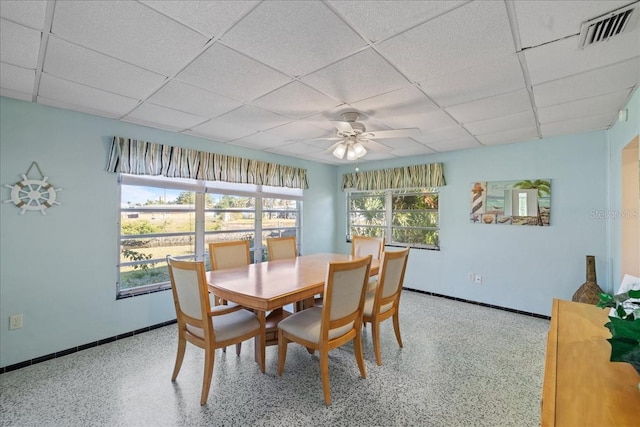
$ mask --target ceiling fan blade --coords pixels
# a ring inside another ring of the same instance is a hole
[[[360,139],[359,137],[358,141],[362,143],[366,149],[371,149],[372,151],[385,152],[389,152],[393,150],[391,148],[384,145],[373,140],[367,139]]]
[[[374,138],[378,139],[385,138],[399,138],[416,136],[421,133],[419,128],[408,128],[404,129],[387,130],[375,131],[364,132],[361,136],[367,138]]]
[[[337,121],[331,121],[331,123],[335,126],[337,130],[345,133],[351,135],[355,135],[355,132],[353,128],[349,122]]]

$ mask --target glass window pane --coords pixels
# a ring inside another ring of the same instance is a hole
[[[392,226],[410,227],[438,227],[438,214],[434,212],[416,211],[403,211],[401,212],[394,212],[393,215]]]
[[[383,237],[385,234],[385,229],[377,227],[364,227],[352,226],[350,229],[350,236],[358,235],[356,236],[378,237]]]
[[[412,229],[404,229],[392,228],[392,234],[393,242],[402,243],[416,246],[439,247],[439,234],[438,230]]]
[[[351,211],[360,210],[358,211],[379,210],[384,210],[385,204],[385,194],[376,194],[370,196],[364,197],[357,195],[353,195],[350,197],[349,210]]]
[[[384,226],[386,222],[385,218],[386,216],[384,211],[366,211],[362,212],[350,212],[350,221],[351,225],[359,225],[380,226]]]
[[[121,185],[120,272],[120,290],[169,282],[165,259],[166,255],[195,257],[195,192],[183,190],[131,185]]]
[[[433,193],[422,193],[418,194],[405,194],[403,195],[393,194],[393,210],[415,210],[434,209],[438,209],[438,195]]]

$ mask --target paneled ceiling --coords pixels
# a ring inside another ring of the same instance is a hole
[[[313,140],[337,135],[331,120],[340,120],[342,112],[357,111],[368,131],[419,127],[420,135],[410,138],[380,139],[378,150],[371,149],[360,162],[509,143],[612,127],[640,81],[640,30],[636,28],[584,49],[578,48],[581,23],[639,1],[497,1],[167,1],[62,1],[0,1],[0,84],[2,96],[83,112],[264,151],[331,164],[343,164],[326,150],[335,141]]]

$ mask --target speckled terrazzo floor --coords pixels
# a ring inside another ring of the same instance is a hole
[[[0,375],[0,421],[2,426],[295,426],[538,426],[546,334],[550,323],[546,320],[412,292],[404,291],[401,305],[401,329],[405,348],[398,349],[391,322],[385,322],[381,329],[383,366],[376,366],[368,327],[364,335],[364,343],[367,379],[360,379],[351,345],[330,352],[330,378],[333,403],[328,409],[324,404],[317,355],[310,355],[300,346],[290,343],[283,377],[277,377],[277,346],[267,348],[266,374],[262,374],[253,360],[253,341],[245,342],[240,358],[233,351],[216,353],[213,382],[207,406],[199,406],[203,352],[189,345],[177,383],[170,382],[176,347],[176,325],[169,326]]]

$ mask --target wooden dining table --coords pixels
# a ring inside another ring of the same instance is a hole
[[[312,304],[314,295],[323,293],[327,273],[328,263],[349,261],[356,259],[350,255],[329,253],[320,253],[309,255],[300,256],[291,259],[263,262],[235,268],[212,271],[207,271],[206,276],[209,290],[220,298],[233,302],[254,310],[261,322],[265,322],[266,312],[279,308],[289,304],[307,301],[306,306]],[[266,337],[260,335],[255,338],[255,358],[262,372],[265,373],[265,359]],[[379,260],[372,260],[370,271],[371,276],[378,274]]]

